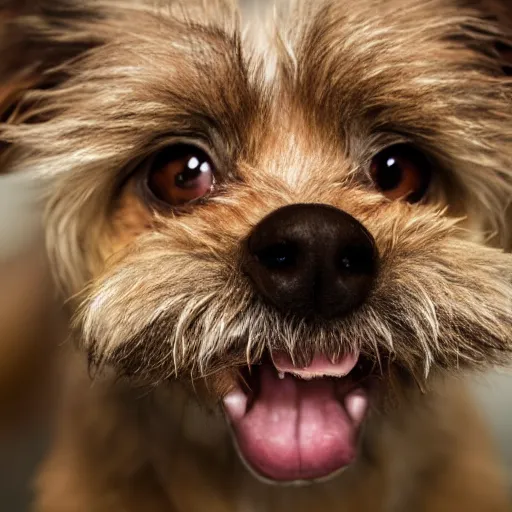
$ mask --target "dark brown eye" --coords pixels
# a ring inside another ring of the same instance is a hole
[[[187,145],[179,145],[163,151],[156,159],[152,166],[148,181],[149,188],[157,198],[173,206],[180,206],[201,198],[212,190],[214,183],[214,168],[208,156],[201,149]]]
[[[420,201],[426,195],[431,177],[431,171],[429,161],[420,151],[413,147],[405,144],[398,144],[384,150],[373,159],[370,170],[372,179],[378,190],[390,200],[403,199],[413,203]]]

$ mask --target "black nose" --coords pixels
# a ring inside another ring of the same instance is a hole
[[[296,313],[305,316],[319,316],[327,318],[343,315],[360,305],[368,295],[375,277],[377,264],[377,252],[373,237],[358,221],[348,214],[331,206],[316,204],[296,204],[278,209],[261,221],[254,229],[248,241],[248,255],[245,268],[261,294],[282,311]]]

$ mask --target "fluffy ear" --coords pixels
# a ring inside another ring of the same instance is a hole
[[[74,0],[0,0],[0,122],[16,122],[22,119],[26,121],[30,118],[31,102],[25,93],[34,89],[50,89],[60,82],[64,76],[62,65],[98,44],[98,39],[87,27],[87,22],[98,15],[88,10],[81,1]]]

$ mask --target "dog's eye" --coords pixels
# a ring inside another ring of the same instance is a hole
[[[198,148],[187,145],[179,145],[163,151],[156,159],[151,168],[148,181],[149,188],[157,198],[173,206],[180,206],[201,198],[212,190],[214,183],[214,168],[212,162],[204,152]]]
[[[379,191],[389,199],[403,199],[413,203],[420,201],[426,194],[431,179],[431,171],[428,159],[418,150],[410,145],[398,144],[384,150],[374,157],[370,171],[373,182]]]

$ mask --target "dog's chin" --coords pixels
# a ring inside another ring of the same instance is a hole
[[[258,364],[242,371],[239,384],[226,395],[223,402],[225,415],[230,426],[239,455],[248,468],[259,478],[269,482],[284,484],[299,484],[328,479],[348,467],[356,460],[361,429],[368,414],[375,383],[372,378],[372,365],[358,354],[347,354],[334,363],[321,354],[316,354],[310,365],[304,368],[297,368],[286,353],[272,353]]]

